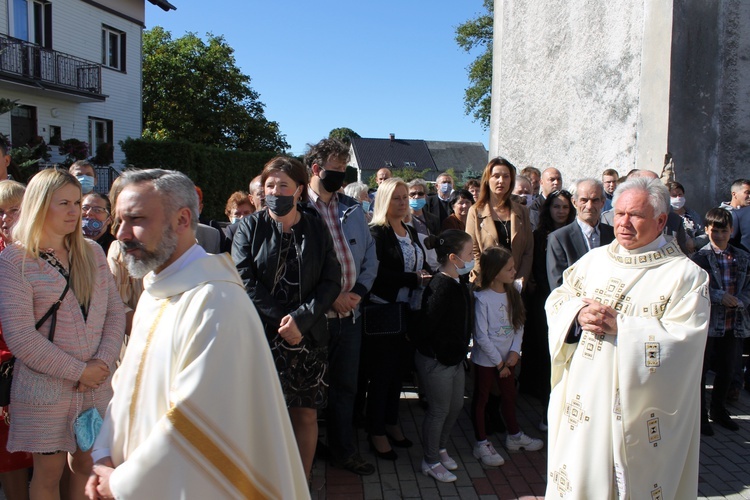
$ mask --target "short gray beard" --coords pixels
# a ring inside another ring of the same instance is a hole
[[[178,239],[176,232],[172,229],[171,225],[166,225],[162,233],[161,241],[157,242],[155,251],[149,251],[141,247],[142,256],[137,258],[132,255],[127,253],[123,253],[123,260],[127,268],[129,273],[133,278],[140,279],[150,272],[155,270],[162,266],[174,253],[177,247]]]

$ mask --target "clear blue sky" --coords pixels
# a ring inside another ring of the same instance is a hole
[[[307,143],[316,142],[338,127],[349,127],[363,137],[387,138],[390,132],[403,139],[447,140],[481,142],[488,146],[488,132],[464,113],[463,94],[468,84],[467,67],[477,54],[468,54],[459,49],[454,39],[455,27],[482,12],[482,0],[434,0],[430,2],[409,0],[351,1],[332,0],[302,1],[215,0],[208,2],[193,0],[171,0],[178,10],[167,13],[146,2],[146,27],[163,26],[175,38],[192,31],[203,37],[208,32],[223,36],[234,49],[238,67],[252,78],[251,85],[260,95],[267,119],[278,122],[294,154],[302,153]]]

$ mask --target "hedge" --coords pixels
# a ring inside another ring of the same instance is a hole
[[[274,152],[256,152],[230,151],[182,141],[162,141],[150,139],[127,139],[119,144],[125,154],[127,168],[162,168],[183,172],[195,182],[203,191],[203,216],[220,221],[227,221],[224,211],[227,200],[232,193],[239,190],[247,191],[251,180],[261,172],[264,164],[278,154]]]

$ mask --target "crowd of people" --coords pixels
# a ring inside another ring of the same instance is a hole
[[[315,455],[358,475],[373,474],[376,467],[360,453],[355,422],[363,422],[372,454],[379,460],[398,461],[397,448],[412,447],[398,420],[403,382],[413,379],[426,407],[421,433],[424,454],[420,472],[440,482],[456,481],[459,467],[449,451],[449,437],[464,403],[466,376],[474,380],[470,408],[474,429],[473,456],[487,468],[504,465],[490,431],[505,428],[505,450],[540,451],[545,442],[523,432],[514,413],[517,389],[538,399],[546,410],[537,430],[549,433],[548,497],[607,498],[661,494],[674,499],[696,490],[699,434],[713,435],[712,422],[734,431],[740,428],[725,406],[743,386],[750,391],[750,373],[741,363],[744,339],[750,335],[750,180],[740,179],[731,185],[731,201],[701,216],[686,205],[684,185],[659,180],[654,172],[603,170],[601,177],[577,179],[566,189],[559,169],[517,168],[503,157],[490,160],[479,178],[459,187],[451,174],[405,182],[385,167],[376,173],[377,191],[362,183],[344,184],[350,148],[338,140],[325,139],[309,147],[303,160],[280,156],[268,161],[260,175],[227,199],[224,222],[200,221],[203,192],[181,173],[162,170],[127,171],[115,181],[108,196],[95,192],[96,172],[87,161],[37,173],[27,185],[0,179],[0,363],[15,358],[10,404],[0,425],[0,480],[9,498],[139,498],[159,492],[169,498],[175,483],[190,495],[305,497]],[[710,399],[705,392],[706,373],[716,372]],[[325,415],[325,443],[319,436],[318,419]]]

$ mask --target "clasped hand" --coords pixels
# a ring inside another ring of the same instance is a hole
[[[114,465],[110,457],[99,460],[93,467],[93,470],[86,485],[85,490],[86,497],[90,500],[98,500],[115,498],[110,488],[109,480],[111,475],[114,470]]]
[[[291,345],[296,345],[300,343],[302,339],[302,335],[294,319],[291,315],[286,315],[281,320],[278,332],[284,341]]]
[[[110,369],[104,361],[100,359],[92,359],[86,362],[86,366],[78,382],[77,389],[80,393],[81,392],[91,389],[97,389],[106,381],[110,374]]]
[[[600,303],[592,299],[584,298],[583,301],[586,305],[578,312],[577,321],[582,329],[597,334],[604,334],[617,335],[617,312],[611,307]]]

